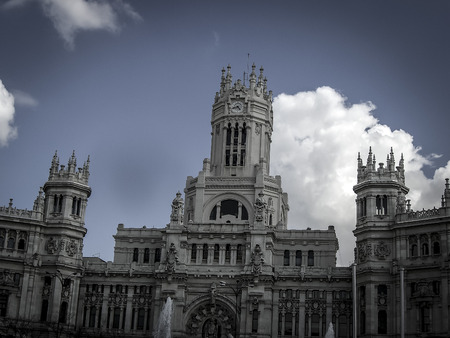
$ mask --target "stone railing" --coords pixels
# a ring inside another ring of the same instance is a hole
[[[435,208],[426,210],[425,209],[417,211],[412,211],[407,213],[408,217],[408,219],[421,219],[426,218],[439,216],[440,215],[440,211],[434,207]]]
[[[0,207],[0,215],[1,215],[24,218],[31,219],[36,219],[38,218],[36,214],[36,213],[31,210],[23,209],[19,209],[8,206],[2,206],[4,207]]]

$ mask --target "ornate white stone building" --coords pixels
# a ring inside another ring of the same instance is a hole
[[[440,209],[414,212],[405,197],[408,192],[402,158],[397,168],[392,151],[385,166],[377,167],[370,151],[366,167],[358,157],[358,179],[354,189],[357,195],[356,244],[356,275],[352,275],[352,267],[336,267],[336,252],[339,246],[334,228],[294,230],[288,228],[288,195],[282,190],[281,177],[269,175],[271,138],[273,127],[272,92],[268,91],[262,68],[258,75],[253,65],[247,86],[239,80],[233,83],[230,68],[222,71],[220,89],[214,100],[211,118],[212,135],[210,159],[205,159],[197,177],[187,177],[184,197],[178,192],[172,203],[170,222],[164,229],[128,228],[119,223],[115,237],[114,262],[106,262],[96,257],[83,257],[84,217],[91,189],[88,184],[89,160],[77,171],[75,154],[71,157],[67,166],[61,165],[55,153],[48,178],[31,211],[17,209],[11,204],[0,209],[0,336],[48,337],[54,336],[107,337],[151,337],[157,328],[164,304],[172,304],[171,337],[323,337],[332,322],[337,337],[354,337],[353,327],[359,337],[397,337],[405,329],[405,337],[448,337],[450,333],[448,318],[449,302],[450,188],[447,180]]]

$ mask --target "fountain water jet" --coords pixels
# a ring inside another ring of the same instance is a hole
[[[330,321],[329,326],[327,332],[325,336],[325,338],[335,338],[334,330],[333,325]]]
[[[173,304],[172,303],[172,299],[168,296],[167,299],[162,309],[159,319],[157,327],[153,335],[157,338],[170,338],[171,336],[171,321]]]

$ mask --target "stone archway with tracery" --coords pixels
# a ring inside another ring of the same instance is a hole
[[[189,337],[206,338],[227,338],[231,335],[234,336],[235,328],[235,312],[230,308],[226,299],[221,300],[222,296],[217,296],[214,302],[211,302],[209,298],[201,300],[198,304],[192,306],[192,309],[187,313],[185,328],[186,332]]]

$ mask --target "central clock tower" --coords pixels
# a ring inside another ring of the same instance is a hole
[[[263,74],[263,67],[257,75],[253,64],[248,86],[240,80],[232,82],[231,67],[223,68],[219,91],[215,94],[211,118],[211,158],[204,160],[203,168],[197,177],[188,177],[185,190],[186,201],[183,224],[228,224],[243,229],[285,229],[287,225],[287,215],[288,207],[287,194],[282,192],[280,176],[273,177],[269,175],[270,159],[270,148],[273,125],[272,92],[267,90],[267,81]]]
[[[213,105],[211,121],[212,129],[211,156],[211,174],[217,176],[253,176],[257,168],[261,167],[265,173],[269,174],[270,158],[270,146],[273,127],[272,92],[267,90],[267,81],[263,75],[263,67],[257,77],[254,64],[249,79],[249,87],[247,87],[239,80],[232,84],[231,68],[223,69],[220,87],[220,91],[216,93],[215,101]]]

